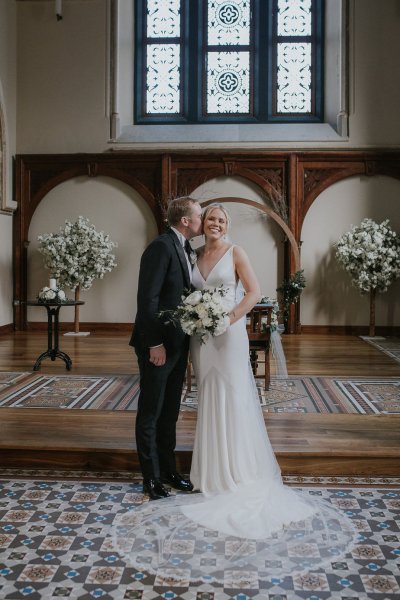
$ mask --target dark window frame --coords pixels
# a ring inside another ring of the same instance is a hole
[[[181,46],[181,112],[177,114],[145,114],[146,39],[146,0],[135,0],[135,49],[134,72],[135,124],[216,124],[319,123],[323,122],[323,97],[324,75],[323,69],[324,29],[324,0],[312,0],[312,9],[314,14],[312,29],[312,114],[299,113],[289,114],[275,113],[274,108],[276,97],[276,60],[277,36],[275,35],[277,14],[277,0],[249,0],[256,15],[250,41],[250,46],[253,53],[250,60],[251,82],[250,114],[241,115],[225,114],[204,115],[206,86],[205,81],[205,51],[206,19],[205,0],[181,0],[182,21]],[[304,36],[290,36],[291,41],[304,41]],[[163,38],[163,43],[168,43],[169,38]],[[235,50],[237,46],[226,46]],[[158,38],[150,38],[153,43]],[[265,32],[269,33],[265,40]],[[266,73],[265,78],[260,75]]]

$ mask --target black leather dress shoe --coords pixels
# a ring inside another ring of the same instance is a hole
[[[182,491],[189,492],[193,492],[193,486],[189,479],[184,479],[183,476],[176,472],[172,472],[174,473],[163,474],[160,479],[164,483],[168,484],[175,489]]]
[[[157,479],[143,479],[143,493],[149,496],[151,500],[155,500],[168,497],[171,495],[164,487],[161,482]]]

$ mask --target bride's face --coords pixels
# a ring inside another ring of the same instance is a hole
[[[223,211],[218,208],[215,208],[208,214],[204,220],[203,225],[203,232],[206,238],[217,240],[221,238],[226,234],[227,230],[227,222],[226,217]]]

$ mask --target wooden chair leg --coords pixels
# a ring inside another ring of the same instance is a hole
[[[268,348],[265,352],[265,390],[269,390],[270,384],[270,351]]]
[[[254,377],[257,373],[257,361],[258,363],[257,351],[253,349],[254,350],[250,350],[250,362]]]
[[[192,372],[190,359],[189,359],[186,372],[186,377],[187,391],[190,392],[191,392]]]

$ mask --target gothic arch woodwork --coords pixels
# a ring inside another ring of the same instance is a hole
[[[302,226],[306,214],[315,200],[322,192],[333,184],[344,179],[358,175],[373,176],[384,175],[400,179],[400,156],[395,153],[386,153],[376,154],[353,152],[347,152],[340,158],[336,154],[333,161],[329,155],[321,158],[311,161],[307,158],[299,161],[299,176],[303,183],[298,193],[297,202],[298,221],[295,234],[299,239]]]
[[[288,211],[286,202],[285,169],[287,158],[279,161],[272,161],[269,156],[267,166],[265,157],[253,157],[213,155],[188,157],[183,161],[181,157],[177,160],[172,159],[172,181],[171,196],[178,196],[189,195],[198,187],[211,179],[223,176],[239,176],[257,185],[275,211],[286,220]]]
[[[16,191],[18,206],[14,216],[14,324],[17,329],[26,329],[27,271],[27,265],[28,233],[33,214],[41,201],[49,191],[61,183],[70,179],[81,176],[95,177],[104,176],[120,180],[127,184],[141,195],[152,211],[159,230],[164,228],[163,216],[161,204],[157,197],[161,179],[160,157],[140,158],[122,157],[117,161],[109,155],[23,155],[16,158]]]
[[[239,176],[257,185],[264,194],[270,206],[255,203],[257,208],[261,209],[277,222],[285,233],[287,241],[285,255],[285,276],[289,276],[301,267],[299,247],[302,223],[311,205],[321,192],[337,181],[356,175],[384,175],[400,179],[400,152],[381,149],[372,151],[255,151],[163,153],[151,152],[110,152],[99,154],[18,155],[15,159],[15,184],[17,208],[14,214],[14,303],[15,309],[14,324],[17,329],[26,328],[26,312],[24,302],[26,298],[28,229],[33,214],[41,200],[52,188],[71,178],[84,175],[89,177],[106,176],[122,181],[137,191],[150,207],[160,231],[164,228],[163,213],[170,197],[189,194],[200,185],[216,177],[228,177]],[[300,332],[298,302],[290,315],[289,332]],[[253,203],[249,200],[229,197],[229,201]]]
[[[284,220],[275,212],[269,207],[255,201],[243,198],[233,197],[222,197],[202,202],[202,206],[206,206],[214,202],[221,203],[237,203],[246,205],[257,209],[266,214],[278,224],[283,231],[289,242],[294,256],[294,267],[295,271],[300,270],[300,260],[299,247],[293,234]]]

